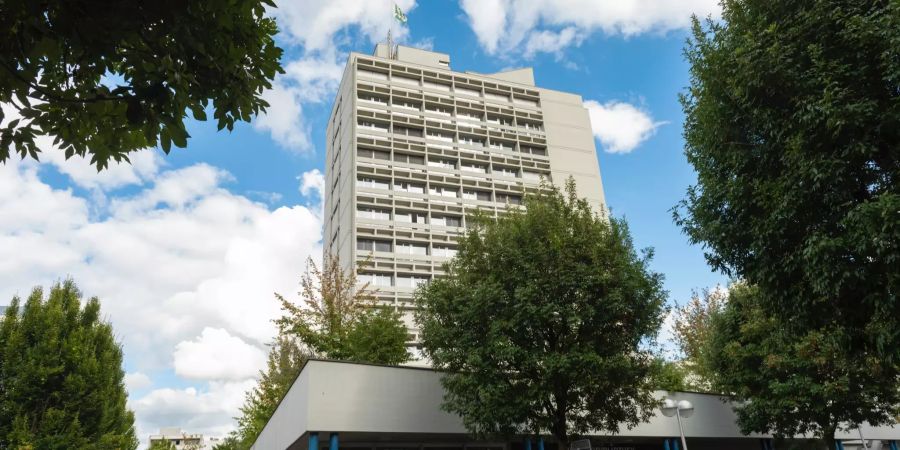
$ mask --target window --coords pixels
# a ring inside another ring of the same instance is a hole
[[[359,157],[369,158],[381,160],[390,160],[390,153],[385,151],[375,150],[360,148],[357,153]]]
[[[507,94],[496,93],[492,92],[487,92],[486,90],[485,95],[484,93],[485,98],[496,100],[504,101],[508,102],[509,100],[509,95]]]
[[[397,134],[410,136],[417,137],[422,137],[423,135],[422,129],[411,128],[407,127],[400,126],[394,125],[394,133]]]
[[[393,286],[393,278],[390,274],[370,273],[359,273],[358,277],[358,281],[361,285],[367,283],[373,286]]]
[[[427,80],[424,81],[424,86],[430,88],[445,91],[450,91],[451,87],[450,85],[433,81]]]
[[[461,218],[453,216],[448,216],[432,215],[432,224],[445,226],[452,227],[461,227]]]
[[[458,198],[458,188],[454,187],[446,186],[432,185],[429,190],[430,195],[436,195],[445,197],[449,197]]]
[[[387,132],[389,128],[387,124],[372,121],[363,119],[358,119],[358,126],[362,128],[374,130]]]
[[[359,207],[357,210],[357,214],[359,218],[373,219],[380,220],[390,220],[390,211],[376,208],[364,207]]]
[[[472,136],[461,135],[459,141],[461,143],[474,146],[484,146],[485,141],[483,138]]]
[[[446,116],[452,116],[452,109],[444,106],[431,104],[426,104],[426,111],[431,113],[438,114]]]
[[[407,182],[395,182],[394,186],[394,190],[397,191],[413,193],[424,194],[425,192],[425,188],[424,184],[420,184]]]
[[[456,162],[452,160],[439,158],[429,158],[428,162],[428,166],[441,168],[448,169],[456,169]]]
[[[497,175],[509,177],[518,177],[518,169],[510,167],[498,166],[494,166],[493,171],[494,174]]]
[[[513,100],[516,103],[537,107],[538,105],[538,101],[533,99],[529,99],[517,97],[514,97]]]
[[[522,205],[522,196],[514,194],[496,193],[497,203],[504,203],[516,205]]]
[[[388,181],[383,180],[374,178],[366,177],[358,177],[358,186],[360,187],[378,189],[389,189],[390,185]]]
[[[477,121],[481,121],[483,116],[481,113],[472,111],[458,110],[457,113],[457,118],[460,119],[472,120]]]
[[[483,191],[470,189],[465,189],[463,193],[463,198],[468,199],[482,201],[491,201],[491,193],[487,191]]]
[[[457,249],[453,247],[443,246],[437,246],[437,245],[433,247],[433,256],[452,258],[457,254]]]
[[[386,73],[378,72],[360,68],[358,71],[358,74],[364,77],[378,79],[383,80],[387,80],[388,76]]]
[[[397,282],[396,286],[401,287],[414,288],[421,284],[426,284],[429,280],[426,276],[402,275],[397,275]]]
[[[461,163],[461,170],[463,171],[481,173],[487,173],[487,166],[485,165],[474,163]]]
[[[412,223],[423,224],[427,223],[427,216],[423,213],[419,213],[408,211],[397,211],[395,214],[395,220],[398,222]]]
[[[399,99],[393,99],[393,105],[397,107],[402,108],[414,110],[420,110],[420,105],[416,103],[407,100]]]
[[[486,121],[493,123],[510,126],[513,122],[511,118],[501,116],[497,115],[489,114]]]
[[[388,102],[386,98],[381,97],[370,94],[364,93],[359,93],[358,98],[363,101],[372,102],[387,105]]]
[[[490,142],[490,148],[500,150],[504,150],[513,151],[514,147],[514,144],[510,142],[500,141],[492,139]]]
[[[372,252],[372,251],[379,252],[392,252],[392,246],[390,241],[375,240],[369,239],[357,239],[357,250]]]
[[[419,86],[420,82],[418,78],[413,78],[405,76],[398,75],[394,74],[392,78],[393,81],[398,83]]]
[[[458,94],[462,94],[474,96],[481,96],[481,91],[477,89],[473,88],[466,87],[460,86],[456,86],[454,90]]]
[[[433,139],[446,142],[453,142],[453,136],[451,133],[447,133],[436,130],[429,129],[427,132],[427,136],[429,139]]]
[[[521,145],[520,150],[521,153],[527,153],[537,155],[546,156],[547,154],[546,148]]]
[[[412,164],[424,165],[424,156],[406,154],[400,153],[394,153],[394,161],[399,162],[405,163]]]
[[[518,123],[521,128],[524,128],[528,130],[537,131],[542,131],[543,127],[541,123],[535,122],[531,122],[519,120]]]
[[[523,170],[522,175],[523,178],[529,180],[535,181],[539,181],[542,176],[543,176],[549,180],[549,176],[541,173],[529,171],[527,170]]]
[[[413,243],[409,242],[398,242],[396,246],[396,253],[401,254],[424,255],[428,255],[428,249],[426,244]]]

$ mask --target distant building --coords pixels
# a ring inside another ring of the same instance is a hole
[[[172,442],[177,450],[210,450],[221,441],[214,437],[206,438],[201,434],[196,434],[188,433],[177,427],[161,428],[159,434],[149,436],[149,443],[152,444],[162,442]]]

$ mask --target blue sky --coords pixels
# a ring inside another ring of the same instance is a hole
[[[275,332],[270,320],[279,313],[272,291],[292,296],[307,257],[321,255],[320,185],[324,168],[324,127],[348,51],[370,52],[390,24],[390,1],[286,1],[274,14],[282,31],[277,40],[286,50],[284,62],[287,72],[266,95],[273,105],[267,116],[236,126],[234,132],[217,132],[214,123],[191,123],[189,147],[164,156],[157,149],[140,153],[132,166],[118,166],[98,175],[82,160],[66,161],[45,141],[42,162],[12,162],[0,167],[0,262],[0,300],[26,294],[31,287],[72,275],[87,295],[98,295],[125,348],[131,406],[136,412],[141,439],[160,426],[181,426],[193,432],[221,434],[229,430],[244,394],[264,360],[265,344]],[[690,13],[716,15],[716,1],[704,0],[538,0],[527,2],[516,0],[400,0],[410,19],[406,27],[393,26],[401,42],[451,54],[452,69],[491,72],[513,67],[532,66],[539,86],[581,94],[591,108],[606,198],[614,214],[628,220],[637,246],[655,248],[652,269],[664,274],[671,301],[686,301],[692,290],[727,281],[707,267],[700,248],[691,245],[672,220],[671,210],[695,178],[683,155],[682,112],[677,98],[688,83],[688,68],[682,56]]]

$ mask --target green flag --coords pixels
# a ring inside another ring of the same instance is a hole
[[[395,2],[394,7],[394,18],[399,22],[402,24],[406,24],[407,22],[407,17],[398,5]]]

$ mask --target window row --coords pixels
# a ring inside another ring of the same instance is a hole
[[[542,177],[549,178],[548,174],[531,170],[521,169],[517,167],[498,164],[484,164],[475,162],[461,161],[455,158],[440,157],[434,156],[426,158],[420,155],[414,155],[394,152],[393,161],[409,164],[424,165],[437,168],[452,170],[459,169],[464,172],[487,174],[493,174],[513,178],[521,178],[536,181]],[[387,161],[391,160],[391,152],[361,148],[357,152],[359,157]]]
[[[386,106],[392,106],[398,109],[419,112],[427,112],[432,114],[460,119],[468,121],[484,122],[508,126],[513,126],[536,132],[544,131],[543,123],[539,120],[520,118],[514,118],[503,114],[487,113],[476,107],[468,108],[461,106],[456,107],[435,103],[418,101],[405,98],[395,98],[391,100],[386,96],[360,92],[357,97],[360,101]]]
[[[392,213],[391,209],[361,206],[357,208],[357,218],[380,220],[393,220],[398,222],[424,224],[428,224],[451,227],[462,227],[462,218],[458,216],[432,213],[430,216],[426,213],[414,211],[397,210]]]
[[[364,272],[360,272],[357,276],[357,280],[359,284],[364,284],[368,283],[370,287],[376,288],[379,287],[402,287],[415,288],[416,286],[430,282],[430,278],[426,276],[416,275],[409,275],[399,274],[395,276],[390,274]]]
[[[394,244],[389,240],[383,240],[360,238],[357,241],[357,250],[367,252],[392,252],[397,254],[420,255],[429,255],[445,257],[454,257],[458,250],[454,247],[443,245],[433,245],[429,249],[429,245],[424,243],[406,242],[399,241]]]
[[[427,192],[431,195],[454,198],[460,198],[460,188],[456,186],[442,185],[433,183],[426,188],[425,184],[421,183],[402,181],[395,181],[393,185],[393,190],[401,192],[424,194]],[[522,197],[516,194],[498,193],[494,194],[490,191],[470,188],[463,188],[461,198],[470,200],[487,201],[493,201],[495,197],[497,202],[514,204],[519,205],[522,201]],[[391,182],[382,179],[364,176],[358,177],[358,186],[373,189],[391,190]]]
[[[389,76],[388,73],[368,69],[360,67],[358,70],[358,74],[366,78],[391,82],[407,86],[422,87],[439,91],[448,92],[476,97],[481,97],[497,101],[506,102],[513,102],[534,107],[538,106],[540,102],[532,97],[528,97],[516,95],[510,95],[510,93],[471,85],[452,84],[448,82],[443,82],[424,79],[410,75],[393,74]]]
[[[492,138],[487,140],[484,136],[466,134],[462,132],[457,133],[446,130],[429,128],[425,130],[419,128],[395,124],[393,128],[393,134],[401,136],[423,138],[449,144],[456,143],[477,147],[485,147],[496,150],[516,151],[517,142]],[[369,130],[387,133],[392,133],[391,126],[386,123],[360,118],[357,122],[359,128],[363,130]],[[519,144],[519,152],[543,156],[547,155],[546,148],[531,146],[524,144]]]

